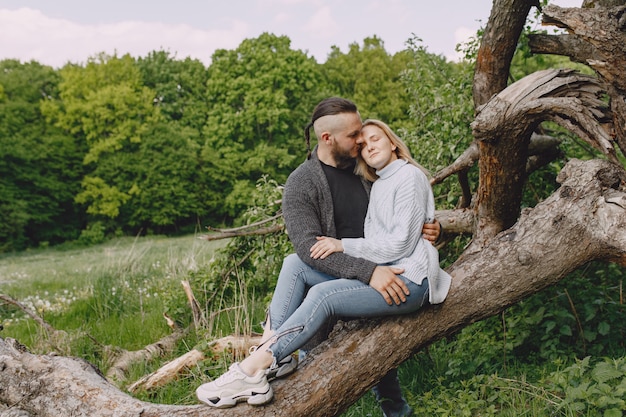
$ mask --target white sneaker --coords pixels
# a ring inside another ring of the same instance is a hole
[[[217,379],[211,382],[199,386],[196,391],[197,398],[204,403],[210,406],[218,408],[227,408],[235,406],[239,401],[246,401],[251,405],[262,405],[268,403],[273,397],[273,392],[271,387],[267,380],[266,375],[264,370],[259,371],[253,376],[249,376],[242,371],[238,363],[235,363],[230,366],[229,370]]]
[[[266,370],[266,376],[268,381],[270,382],[278,378],[282,378],[287,376],[294,372],[297,368],[298,364],[298,360],[293,355],[289,355],[278,363],[275,367],[271,367]]]

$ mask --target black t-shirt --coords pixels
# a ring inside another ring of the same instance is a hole
[[[367,211],[368,201],[368,196],[359,176],[354,173],[354,166],[344,169],[340,169],[321,163],[329,184],[333,200],[334,218],[337,235],[337,238],[356,238],[363,237],[364,222]]]

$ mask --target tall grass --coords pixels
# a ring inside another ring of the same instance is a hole
[[[170,331],[163,316],[164,312],[178,319],[185,321],[185,300],[180,283],[190,272],[211,261],[214,251],[225,243],[200,241],[193,236],[174,238],[124,238],[88,248],[63,250],[54,248],[30,251],[10,256],[6,255],[0,259],[0,292],[8,295],[33,310],[56,329],[83,335],[92,341],[77,340],[74,354],[87,353],[87,345],[113,345],[129,350],[138,349],[159,339]],[[3,326],[2,337],[15,337],[36,352],[47,347],[44,333],[16,307],[5,305],[0,307],[0,322]]]

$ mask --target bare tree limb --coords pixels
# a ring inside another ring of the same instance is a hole
[[[204,235],[199,237],[200,239],[210,241],[223,239],[242,236],[262,235],[275,233],[284,230],[284,224],[277,224],[264,228],[256,228],[247,230],[233,231],[225,231],[220,233],[216,235]]]
[[[478,220],[470,251],[477,250],[499,232],[511,226],[519,216],[522,192],[528,169],[528,152],[531,134],[542,121],[551,120],[575,133],[614,162],[619,163],[611,137],[602,124],[608,120],[606,105],[599,97],[603,88],[596,78],[576,73],[572,70],[545,70],[534,73],[511,85],[482,106],[472,125],[473,133],[480,149],[479,169],[480,175],[476,213]]]
[[[143,377],[128,387],[128,391],[132,393],[140,391],[149,391],[162,386],[177,378],[183,372],[196,366],[201,361],[207,357],[204,352],[198,349],[193,349],[185,354],[169,362],[154,372]],[[239,336],[231,335],[214,341],[209,344],[209,350],[214,354],[220,354],[224,352],[229,352],[232,357],[240,357],[247,353],[251,346],[260,344],[262,335]]]
[[[127,351],[123,350],[118,353],[113,364],[109,368],[106,375],[107,379],[116,382],[124,381],[129,368],[135,363],[143,361],[149,361],[167,354],[173,351],[176,345],[188,332],[187,330],[180,330],[166,336],[158,341],[136,351]]]
[[[0,300],[1,300],[16,307],[22,311],[26,314],[44,329],[47,333],[52,334],[58,331],[48,323],[42,318],[34,311],[30,308],[9,296],[4,294],[0,294]]]
[[[195,329],[198,330],[207,326],[207,321],[204,315],[204,311],[201,307],[194,295],[189,282],[190,281],[184,280],[181,283],[188,300],[191,309],[194,322]]]
[[[543,9],[543,24],[556,26],[567,30],[573,39],[567,39],[568,45],[562,40],[565,38],[548,40],[547,36],[536,39],[530,45],[534,52],[540,53],[545,52],[568,56],[577,61],[583,62],[595,70],[602,82],[606,85],[605,89],[610,98],[610,104],[613,118],[612,127],[614,131],[612,135],[623,155],[626,155],[626,77],[624,77],[624,69],[626,65],[626,10],[626,0],[595,0],[586,2],[588,7],[584,8],[561,8],[552,4]],[[594,7],[590,7],[592,2]],[[562,49],[558,50],[559,45]]]

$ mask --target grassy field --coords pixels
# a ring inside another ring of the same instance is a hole
[[[210,261],[215,249],[224,243],[200,241],[193,236],[176,238],[127,238],[88,248],[63,250],[59,249],[34,250],[0,258],[0,292],[9,296],[35,311],[57,329],[69,331],[81,329],[89,331],[100,343],[117,345],[126,349],[134,349],[154,341],[168,329],[162,315],[169,308],[180,308],[171,305],[169,300],[177,291],[181,291],[180,282],[191,272]],[[19,310],[5,306],[0,310],[4,336],[14,337],[34,350],[38,349],[41,334],[33,328],[33,324]]]

